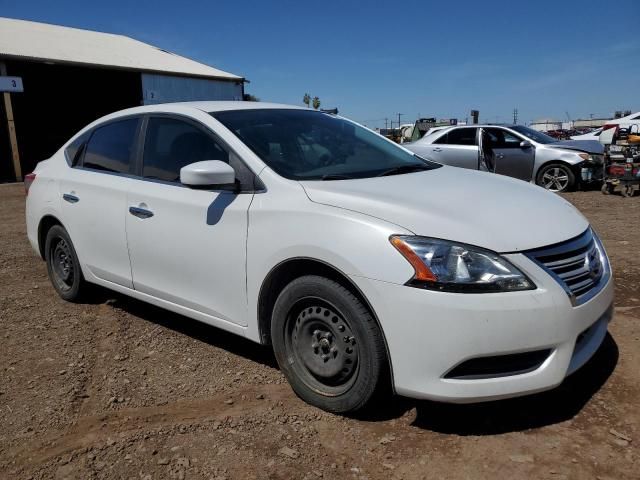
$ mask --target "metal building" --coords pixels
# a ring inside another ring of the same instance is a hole
[[[562,128],[562,122],[557,120],[544,118],[542,119],[536,120],[529,124],[529,127],[535,130],[539,131],[544,132],[552,130],[557,130]]]
[[[197,100],[243,100],[245,78],[209,66],[125,36],[0,17],[0,88],[3,98],[0,102],[0,182],[20,180],[23,174],[32,171],[38,161],[49,157],[70,137],[89,122],[114,111],[143,104]]]

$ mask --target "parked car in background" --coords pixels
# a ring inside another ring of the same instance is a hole
[[[64,300],[80,301],[90,282],[271,346],[280,368],[301,399],[332,412],[352,412],[365,406],[377,390],[391,387],[400,395],[454,402],[473,402],[516,396],[553,388],[588,361],[605,337],[612,311],[613,283],[606,251],[585,217],[564,199],[533,186],[507,178],[447,167],[422,159],[368,129],[340,117],[309,109],[253,102],[198,102],[139,107],[114,113],[87,126],[25,178],[27,235],[35,251],[45,260],[53,287]]]
[[[535,183],[553,192],[563,192],[574,188],[579,181],[591,181],[601,175],[603,160],[603,147],[596,141],[559,141],[543,133],[521,125],[508,126],[486,125],[449,127],[404,146],[424,158],[444,164],[463,168],[488,171]]]
[[[600,127],[589,132],[577,135],[574,135],[570,137],[573,140],[590,140],[599,141],[599,136],[603,129]]]
[[[603,130],[599,137],[599,141],[604,145],[610,145],[617,139],[624,140],[632,130],[636,131],[640,130],[640,111],[627,116],[616,119],[609,120],[603,127]]]

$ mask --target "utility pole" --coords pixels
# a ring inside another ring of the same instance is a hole
[[[388,118],[383,119],[385,120],[385,129],[388,129]]]
[[[404,115],[401,113],[396,114],[398,115],[398,128],[400,128],[401,122],[401,115]]]
[[[518,119],[518,109],[516,108],[514,108],[513,113],[513,124],[516,125],[517,125]]]

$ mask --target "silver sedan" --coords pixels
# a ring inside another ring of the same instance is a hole
[[[421,157],[444,164],[463,168],[484,170],[532,182],[554,192],[562,192],[574,188],[579,181],[588,182],[600,179],[603,160],[603,147],[596,141],[559,141],[545,134],[523,126],[472,125],[450,127],[403,146]]]

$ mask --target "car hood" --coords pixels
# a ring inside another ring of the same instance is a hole
[[[564,141],[560,141],[548,144],[546,146],[554,147],[573,150],[582,151],[586,153],[601,155],[604,153],[604,148],[602,144],[597,140],[566,140]]]
[[[408,174],[362,179],[326,181],[300,181],[311,201],[358,212],[385,220],[419,235],[463,242],[504,253],[531,249],[564,241],[577,236],[588,228],[588,222],[568,201],[537,186],[518,180],[489,173],[449,167],[442,167],[432,170]]]

